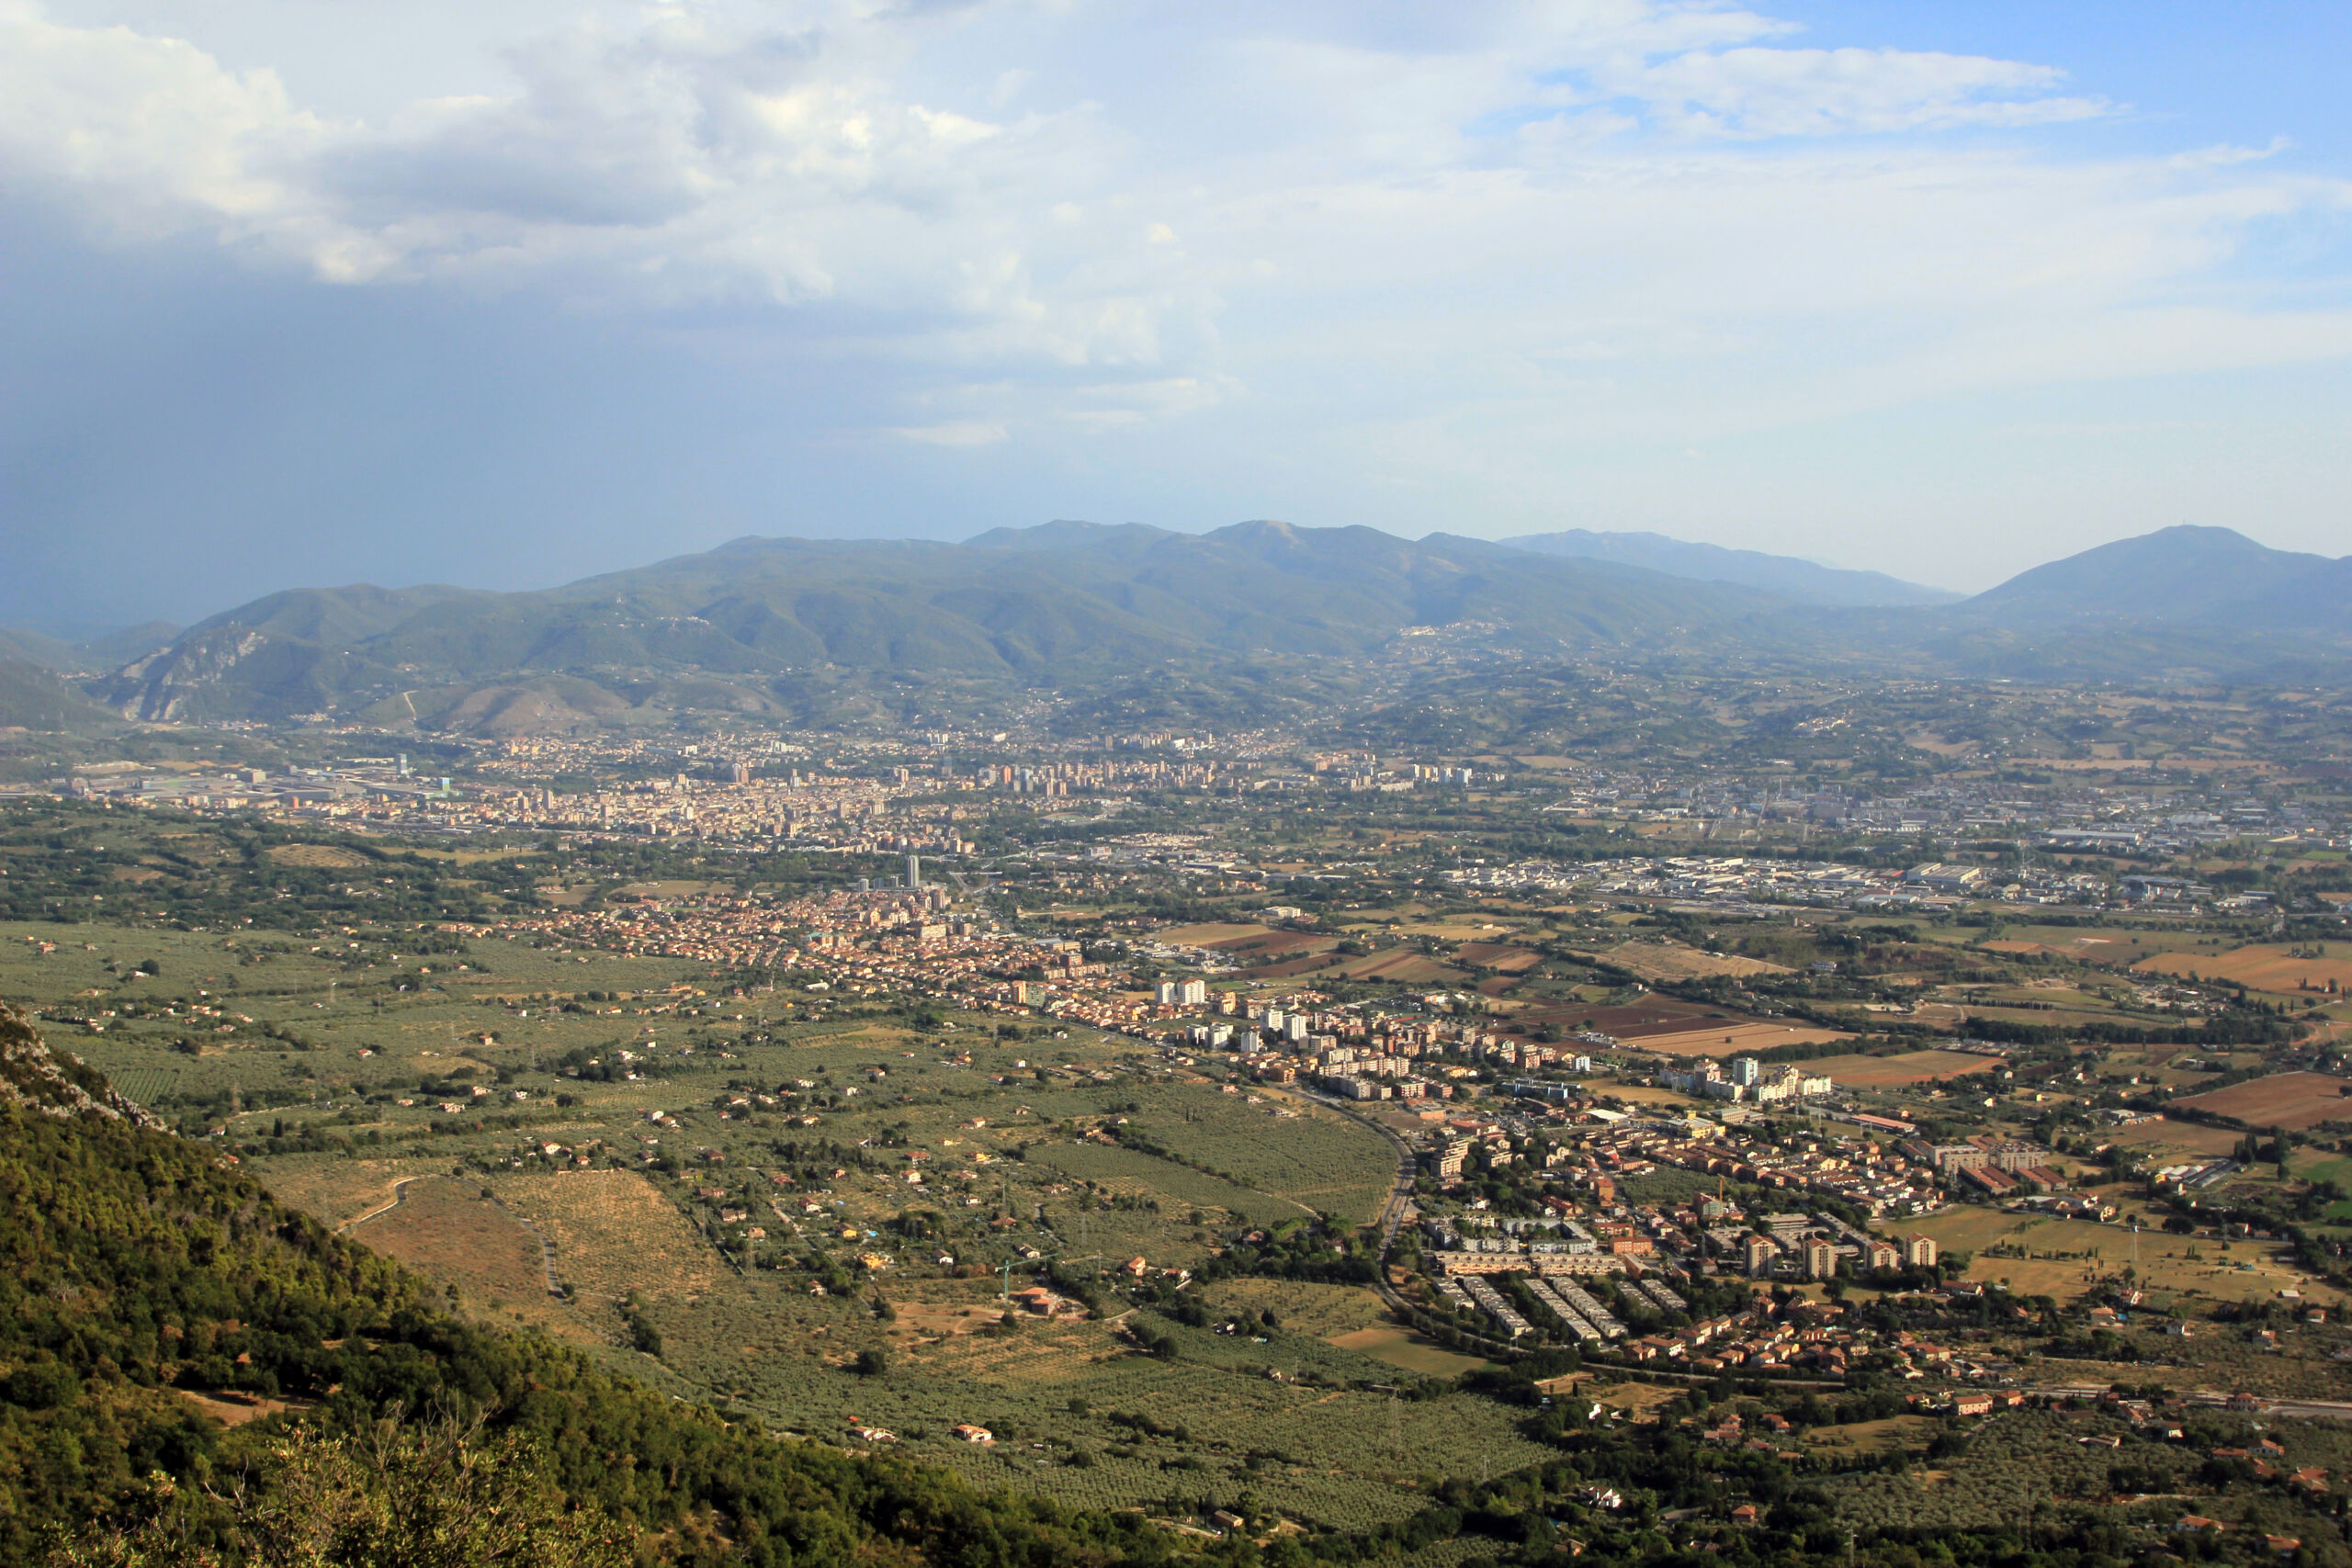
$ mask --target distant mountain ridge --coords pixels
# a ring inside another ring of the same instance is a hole
[[[123,716],[147,721],[274,719],[321,714],[491,734],[575,732],[690,710],[828,719],[854,686],[874,716],[922,691],[1143,693],[1183,683],[1212,699],[1239,682],[1302,702],[1301,671],[1341,672],[1367,659],[1498,650],[1532,658],[1687,660],[1737,667],[2106,680],[2273,671],[2300,682],[2352,673],[2352,561],[2271,550],[2224,528],[2170,528],[2050,563],[1956,604],[1887,600],[1936,591],[1781,558],[1632,536],[1549,536],[1556,549],[1436,534],[1410,541],[1363,527],[1311,528],[1259,520],[1201,534],[1064,521],[951,542],[750,538],[536,592],[356,586],[282,591],[211,617],[85,687]],[[56,707],[54,678],[20,662],[19,703]],[[1680,562],[1679,572],[1604,558],[1601,548]],[[1736,570],[1755,580],[1740,583],[1689,574]]]
[[[1970,616],[2018,624],[2032,618],[2209,625],[2251,620],[2263,626],[2352,630],[2352,559],[2271,549],[2229,528],[2182,525],[2110,543],[2031,569],[1966,602]]]
[[[1576,529],[1503,538],[1501,544],[1540,554],[1613,562],[1696,581],[1733,584],[1770,592],[1804,604],[1829,606],[1891,607],[1947,604],[1961,602],[1962,594],[1913,583],[1879,572],[1832,568],[1802,558],[1686,541],[1647,532],[1601,532]]]
[[[105,631],[80,640],[70,640],[33,627],[0,627],[0,659],[35,664],[62,673],[86,674],[110,671],[133,659],[164,646],[179,634],[181,627],[164,622],[150,622]]]
[[[119,718],[43,665],[18,659],[0,657],[0,728],[51,732],[83,731],[96,728],[120,728]]]
[[[1261,520],[1198,535],[1070,523],[994,532],[965,544],[752,538],[542,592],[497,593],[443,587],[294,589],[209,618],[96,686],[117,711],[139,719],[266,718],[337,711],[484,727],[600,724],[661,685],[662,702],[767,712],[777,680],[846,671],[914,681],[956,680],[1032,686],[1111,679],[1178,658],[1360,658],[1386,647],[1409,627],[1476,626],[1491,646],[1572,653],[1735,650],[1793,640],[1776,599],[1611,563],[1540,558],[1487,541],[1440,536],[1411,542],[1363,527],[1309,528]]]

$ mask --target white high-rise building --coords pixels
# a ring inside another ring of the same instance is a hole
[[[1207,987],[1204,980],[1192,979],[1183,982],[1181,988],[1181,1006],[1204,1006],[1207,1000]]]

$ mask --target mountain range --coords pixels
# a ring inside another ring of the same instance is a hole
[[[1642,535],[1554,534],[1498,542],[1438,534],[1412,542],[1363,527],[1308,528],[1261,520],[1199,535],[1074,522],[991,531],[962,543],[753,538],[539,592],[501,592],[447,587],[288,589],[209,618],[154,646],[165,627],[141,631],[150,648],[74,687],[26,658],[0,663],[0,705],[62,714],[92,700],[133,721],[272,719],[326,714],[476,732],[540,733],[657,719],[688,710],[817,717],[849,691],[1076,692],[1151,681],[1310,680],[1319,671],[1481,649],[1536,658],[1707,661],[1709,668],[1810,668],[2063,679],[2216,675],[2336,680],[2352,668],[2352,561],[2271,550],[2226,528],[2177,526],[2051,562],[1966,601],[1886,577]]]
[[[1911,583],[1882,573],[1837,569],[1797,558],[1679,540],[1656,533],[1577,530],[1509,537],[1499,542],[1517,548],[1563,558],[1610,561],[1678,577],[1756,589],[1804,604],[1830,606],[1888,607],[1945,604],[1960,601],[1963,594]]]

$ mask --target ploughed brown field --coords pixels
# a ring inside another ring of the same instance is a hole
[[[1461,944],[1454,956],[1458,962],[1478,967],[1491,968],[1503,975],[1519,975],[1543,963],[1544,954],[1538,950],[1507,943],[1472,942]]]
[[[2352,1080],[2322,1073],[2294,1072],[2273,1075],[2176,1101],[2178,1105],[2228,1117],[2254,1128],[2281,1127],[2290,1131],[2301,1131],[2333,1120],[2352,1122]]]
[[[1414,949],[1399,949],[1350,960],[1340,968],[1349,977],[1361,980],[1384,980],[1410,985],[1449,985],[1465,978],[1463,972],[1434,961]]]
[[[1306,932],[1264,931],[1216,940],[1204,944],[1238,957],[1264,958],[1293,955],[1312,948],[1332,945],[1336,938]]]

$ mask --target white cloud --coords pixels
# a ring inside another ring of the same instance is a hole
[[[1282,13],[1204,5],[1115,15],[1040,0],[988,0],[950,7],[795,0],[771,9],[714,3],[598,13],[508,44],[494,91],[417,95],[389,116],[297,100],[268,70],[232,70],[194,43],[0,8],[0,169],[123,242],[194,231],[342,283],[548,291],[613,311],[723,309],[745,333],[788,320],[800,352],[876,362],[959,410],[883,427],[902,439],[969,447],[1039,428],[1123,428],[1248,400],[1298,419],[1484,422],[1496,430],[1725,431],[1986,387],[2304,359],[2344,352],[2336,319],[2266,311],[2220,281],[2262,223],[2352,206],[2352,184],[2281,174],[2228,150],[2059,159],[2023,133],[2109,110],[2047,64],[1897,50],[1798,46],[1786,23],[1751,10],[1652,0],[1469,5],[1398,22],[1351,7]],[[1427,461],[1476,466],[1476,437],[1450,434]],[[1960,128],[2021,134],[1957,146],[1936,133]]]
[[[2092,118],[2111,107],[2097,99],[2054,96],[2064,73],[2044,66],[1941,53],[1849,48],[1833,50],[1743,47],[1713,53],[1691,51],[1646,68],[1619,87],[1650,105],[1668,123],[1687,132],[1758,138],[1877,133],[1970,125],[2022,126]]]
[[[957,421],[921,426],[896,427],[891,433],[901,438],[921,444],[948,447],[969,448],[989,446],[1005,440],[1009,433],[1002,423],[985,421]]]

